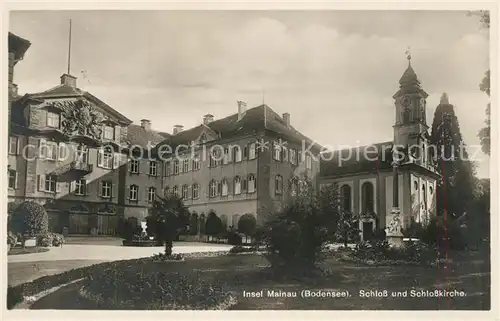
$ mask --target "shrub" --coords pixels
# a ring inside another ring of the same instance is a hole
[[[53,237],[52,246],[57,247],[61,246],[65,242],[64,237],[62,234],[54,233],[52,233]]]
[[[13,217],[16,211],[20,204],[20,202],[10,202],[9,201],[7,210],[8,220],[8,231],[12,231],[11,230],[18,232],[20,231],[20,228],[15,226],[13,226]],[[21,228],[22,230],[22,226],[25,224],[21,224]]]
[[[448,219],[446,225],[447,229],[445,232],[445,224],[443,218],[432,217],[428,225],[424,225],[418,222],[412,222],[407,229],[402,230],[403,235],[406,237],[416,238],[425,244],[432,247],[438,246],[443,247],[445,240],[445,235],[447,235],[447,247],[456,250],[462,250],[466,248],[467,244],[467,239],[465,235],[464,230],[460,225],[460,222],[453,219]]]
[[[396,263],[413,264],[428,264],[436,259],[436,253],[434,249],[423,243],[418,241],[412,242],[407,242],[401,247],[390,247],[388,242],[384,240],[370,243],[366,242],[360,242],[352,253],[352,256],[359,261],[366,263],[371,261],[371,262],[379,264],[392,264]]]
[[[35,202],[31,201],[25,201],[20,204],[16,209],[14,215],[15,219],[18,224],[18,228],[22,228],[19,232],[28,234],[30,236],[35,236],[41,234],[46,234],[48,231],[48,215],[43,206]],[[22,226],[23,227],[19,226],[22,221]]]
[[[238,223],[238,227],[237,228],[238,232],[242,233],[248,236],[252,236],[255,234],[256,230],[256,221],[255,217],[251,214],[245,214],[239,219]]]
[[[249,247],[244,247],[240,245],[239,245],[232,247],[229,251],[229,253],[234,254],[242,253],[246,253],[255,252],[256,250],[255,248]]]
[[[224,229],[223,224],[221,220],[215,213],[215,212],[212,211],[208,214],[207,219],[205,225],[205,234],[209,236],[215,236],[221,233]]]
[[[63,243],[64,245],[64,238],[61,234],[55,233],[45,233],[37,236],[37,246],[45,247],[49,247],[53,246],[57,247],[62,245]]]
[[[9,244],[11,246],[15,246],[17,243],[17,239],[18,241],[17,235],[10,231],[9,230],[7,240],[7,244]]]
[[[242,237],[236,232],[232,231],[228,231],[226,235],[227,240],[230,245],[241,245],[242,243]]]
[[[275,215],[275,219],[266,224],[268,234],[265,238],[268,253],[266,257],[273,267],[292,267],[304,270],[311,270],[319,259],[323,258],[322,251],[328,242],[333,241],[341,218],[339,208],[340,201],[337,186],[333,185],[322,188],[318,193],[311,182],[306,179],[300,186],[298,196],[293,198],[290,203],[286,205],[282,212]]]

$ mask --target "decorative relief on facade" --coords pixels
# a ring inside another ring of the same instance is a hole
[[[394,235],[400,234],[401,232],[401,226],[400,215],[393,215],[387,227],[387,234]]]
[[[74,101],[57,101],[53,103],[54,106],[62,110],[62,131],[67,135],[72,135],[77,134],[90,136],[95,139],[101,139],[102,126],[101,123],[104,119],[103,115],[92,106],[88,101],[81,99]]]

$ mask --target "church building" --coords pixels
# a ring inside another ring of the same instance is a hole
[[[369,240],[377,230],[385,231],[388,239],[397,242],[402,240],[401,229],[407,228],[413,222],[426,223],[435,212],[436,196],[435,192],[437,181],[440,177],[431,156],[429,127],[426,122],[426,99],[428,95],[423,89],[411,64],[411,57],[408,56],[408,66],[399,81],[399,88],[393,96],[394,101],[395,119],[393,127],[394,136],[392,140],[354,148],[334,151],[329,155],[324,155],[321,162],[319,182],[320,186],[334,183],[339,186],[343,209],[359,216],[359,225],[361,240]]]

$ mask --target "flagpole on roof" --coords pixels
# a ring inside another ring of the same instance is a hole
[[[68,60],[67,73],[69,76],[70,72],[71,54],[71,45],[72,27],[72,21],[73,20],[69,19],[69,35],[68,52]]]

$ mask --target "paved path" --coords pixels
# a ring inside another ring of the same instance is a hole
[[[164,251],[164,247],[130,247],[110,245],[96,245],[66,244],[59,248],[52,248],[47,252],[8,256],[8,263],[48,261],[71,260],[88,260],[111,261],[129,259],[133,259],[150,256]],[[173,252],[178,253],[208,252],[228,250],[233,246],[224,244],[192,243],[180,243],[174,243]]]
[[[62,248],[52,248],[47,252],[8,256],[8,282],[9,286],[13,286],[34,280],[43,276],[58,274],[70,270],[108,261],[113,261],[149,257],[155,254],[164,252],[164,247],[128,247],[116,245],[93,245],[65,244]],[[187,242],[175,242],[173,249],[174,253],[212,252],[215,251],[228,250],[233,246],[224,244],[214,244]]]

